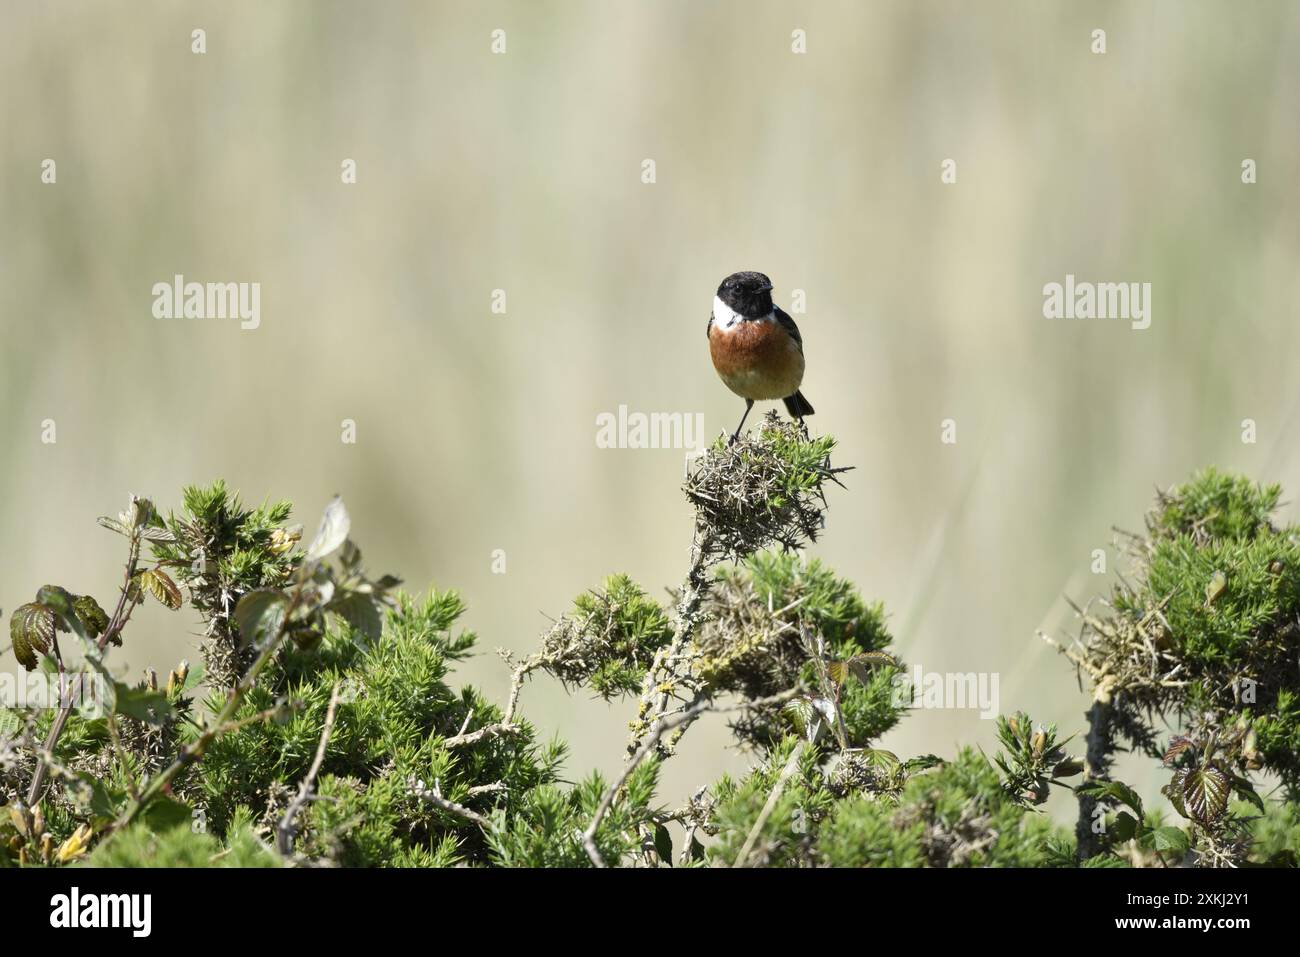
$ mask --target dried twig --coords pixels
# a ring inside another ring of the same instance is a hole
[[[739,868],[745,865],[786,786],[789,779],[793,775],[806,748],[806,741],[800,740],[784,767],[748,835],[732,867]]]
[[[433,805],[443,810],[457,815],[475,824],[486,831],[492,830],[492,824],[489,819],[467,807],[444,798],[438,791],[436,787],[432,789],[423,786],[421,782],[415,782],[412,786],[412,793],[417,799]]]
[[[664,717],[654,723],[641,745],[625,765],[619,777],[606,792],[582,838],[584,847],[593,864],[603,869],[606,865],[595,843],[595,837],[600,825],[610,810],[619,791],[624,787],[634,771],[638,768],[655,748],[665,733],[680,726],[688,724],[705,712],[724,713],[767,707],[785,703],[800,693],[803,689],[796,687],[776,695],[757,700],[742,702],[727,706],[716,706],[706,699],[696,701],[680,712],[670,717]]]
[[[627,746],[628,759],[636,754],[646,732],[654,733],[667,711],[671,691],[685,676],[691,660],[683,654],[694,637],[699,621],[700,612],[708,588],[707,571],[717,560],[710,537],[697,529],[696,539],[692,547],[692,563],[678,597],[676,625],[671,641],[657,651],[644,679],[638,711],[640,717]],[[661,731],[654,735],[656,744],[663,735]],[[679,667],[684,662],[687,668]]]
[[[458,734],[443,740],[442,745],[449,749],[472,746],[487,738],[517,734],[524,729],[513,720],[524,681],[529,674],[544,664],[544,659],[539,655],[534,655],[512,668],[511,686],[505,711],[501,720],[470,732],[465,731],[472,714],[467,716]],[[498,652],[507,662],[513,664],[509,652],[502,650]]]
[[[293,856],[294,822],[297,815],[311,798],[311,793],[323,762],[335,722],[339,700],[340,685],[337,681],[333,688],[326,714],[323,728],[313,762],[301,783],[297,795],[287,808],[277,827],[277,845],[281,854],[286,857]]]

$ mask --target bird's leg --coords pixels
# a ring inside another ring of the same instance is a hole
[[[731,438],[729,445],[735,443],[739,438],[740,433],[746,419],[754,403],[753,399],[746,399],[746,409],[735,432]]]

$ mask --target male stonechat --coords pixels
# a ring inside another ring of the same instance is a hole
[[[736,442],[754,401],[782,399],[791,416],[800,420],[815,411],[799,390],[805,367],[801,335],[794,320],[771,300],[772,283],[765,274],[745,270],[730,275],[718,287],[707,329],[712,362],[721,379],[730,390],[746,400],[745,412],[731,440]]]

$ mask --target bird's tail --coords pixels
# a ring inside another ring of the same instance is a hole
[[[792,395],[783,400],[787,410],[792,417],[801,419],[806,416],[814,414],[814,408],[802,394],[799,390]]]

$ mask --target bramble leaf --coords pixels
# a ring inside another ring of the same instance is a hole
[[[1233,792],[1243,799],[1249,802],[1263,814],[1268,813],[1262,797],[1257,793],[1253,784],[1248,778],[1231,775],[1231,784]]]
[[[73,606],[75,613],[82,623],[91,639],[97,639],[109,625],[109,619],[106,613],[92,596],[87,595],[76,598]]]
[[[1199,823],[1209,825],[1214,824],[1227,809],[1230,791],[1230,782],[1227,774],[1214,765],[1207,765],[1201,768],[1189,769],[1181,773],[1180,786],[1185,807],[1191,819]]]
[[[347,539],[350,529],[350,518],[340,498],[336,496],[325,509],[317,532],[306,553],[305,560],[310,563],[322,560],[342,546]]]
[[[139,572],[137,577],[142,588],[150,594],[160,603],[172,610],[177,610],[181,607],[183,600],[179,587],[161,568],[156,567]]]
[[[850,674],[865,685],[869,685],[872,677],[870,667],[876,665],[897,666],[897,658],[883,651],[869,651],[852,656],[844,661],[832,661],[827,663],[828,674],[837,685],[843,683]]]
[[[368,596],[354,593],[346,595],[328,606],[328,610],[336,613],[364,635],[367,641],[374,642],[380,638],[382,631],[382,619],[374,601]]]
[[[1152,832],[1154,846],[1157,851],[1173,851],[1186,854],[1190,847],[1190,840],[1188,834],[1181,828],[1170,826],[1161,826]]]
[[[86,643],[92,642],[87,630],[76,613],[74,596],[61,586],[47,585],[38,590],[36,601],[52,610],[55,615],[55,626],[58,630],[73,632]]]
[[[1075,790],[1079,793],[1092,795],[1098,798],[1110,798],[1130,807],[1140,820],[1143,815],[1143,806],[1140,796],[1130,787],[1122,782],[1116,781],[1094,781],[1080,786]]]
[[[165,692],[129,686],[118,681],[115,688],[115,696],[114,711],[142,722],[155,725],[160,724],[172,714],[172,707]]]
[[[167,797],[159,797],[152,802],[143,814],[143,819],[148,828],[157,834],[178,827],[189,827],[195,815],[189,806],[173,798]]]
[[[1184,736],[1176,736],[1171,740],[1170,745],[1163,756],[1163,763],[1170,764],[1176,759],[1191,748],[1193,743],[1190,737]]]
[[[272,589],[257,589],[246,594],[239,602],[235,609],[234,618],[239,631],[241,645],[258,644],[267,638],[278,634],[283,625],[287,608],[287,598],[282,592]]]
[[[117,519],[105,516],[100,516],[97,520],[98,524],[125,537],[130,537],[130,529],[121,521]]]
[[[55,612],[47,606],[39,603],[28,603],[16,608],[11,615],[10,626],[11,640],[15,656],[27,672],[34,670],[38,663],[38,655],[48,653],[55,634]]]
[[[1115,840],[1123,842],[1132,839],[1138,831],[1139,821],[1126,811],[1119,811],[1111,827],[1111,834]]]

